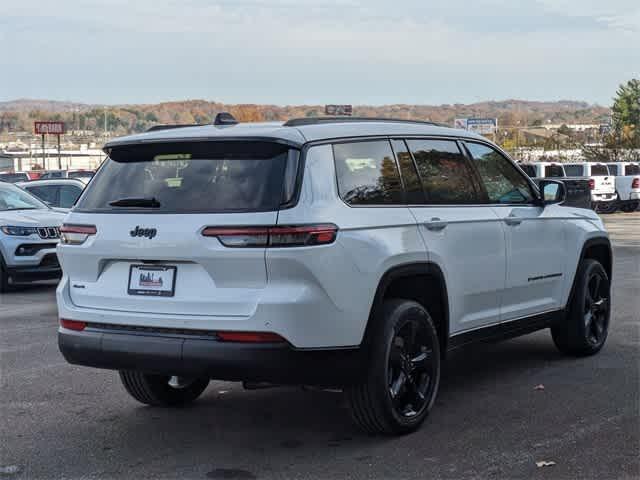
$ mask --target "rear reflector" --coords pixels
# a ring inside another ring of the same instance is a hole
[[[61,243],[68,245],[82,245],[88,238],[88,237],[97,233],[97,228],[93,225],[77,225],[65,224],[60,227],[60,233]]]
[[[203,230],[202,235],[208,237],[216,237],[224,245],[228,247],[283,247],[323,245],[333,243],[337,235],[338,227],[332,224],[322,224],[318,225],[284,226],[260,227],[208,227]]]
[[[284,338],[277,334],[269,332],[217,332],[217,337],[222,341],[248,343],[282,343],[286,341]]]
[[[71,330],[80,331],[84,330],[86,327],[86,322],[72,320],[66,319],[60,319],[60,325],[64,328]]]

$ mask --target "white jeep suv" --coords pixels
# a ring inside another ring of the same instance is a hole
[[[227,115],[219,115],[213,125],[164,128],[111,141],[105,147],[108,158],[66,219],[58,252],[64,272],[57,293],[60,320],[59,347],[69,363],[118,370],[125,389],[138,401],[152,405],[180,405],[197,399],[211,379],[340,387],[344,390],[357,424],[366,431],[399,434],[418,428],[434,404],[446,352],[471,343],[515,336],[550,327],[555,345],[568,354],[587,355],[600,351],[607,336],[610,311],[611,247],[602,223],[594,212],[561,206],[565,191],[562,182],[541,180],[539,189],[500,149],[479,135],[420,122],[347,118],[296,119],[285,123],[239,124]]]

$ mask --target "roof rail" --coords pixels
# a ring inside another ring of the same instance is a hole
[[[153,126],[146,130],[146,132],[150,132],[155,131],[173,129],[190,127],[203,126],[200,124],[166,124],[164,125],[157,125]]]
[[[282,126],[295,127],[309,125],[313,125],[329,123],[341,123],[376,122],[414,123],[435,126],[441,126],[446,127],[446,125],[430,121],[412,120],[393,118],[371,117],[349,117],[345,116],[341,117],[329,116],[324,117],[314,117],[296,118],[286,121]]]

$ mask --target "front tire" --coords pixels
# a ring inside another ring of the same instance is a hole
[[[133,398],[142,403],[153,406],[181,406],[192,402],[200,396],[208,385],[210,379],[204,378],[186,379],[182,377],[146,374],[141,372],[131,371],[120,371],[120,378],[126,390]]]
[[[5,268],[1,257],[0,260],[0,293],[4,293],[9,291],[9,279],[8,274]]]
[[[575,356],[586,356],[598,353],[603,347],[607,337],[611,310],[610,283],[606,272],[600,263],[593,259],[584,259],[580,264],[576,276],[574,293],[565,319],[552,327],[551,331],[553,340],[557,348],[563,353]]]
[[[406,300],[389,300],[384,302],[380,315],[371,339],[371,354],[365,378],[360,384],[346,388],[345,393],[355,422],[364,432],[380,434],[404,434],[416,430],[424,421],[432,407],[436,397],[439,385],[441,364],[439,340],[435,326],[427,310],[417,302]]]

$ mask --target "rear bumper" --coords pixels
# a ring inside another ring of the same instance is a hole
[[[616,193],[604,194],[599,194],[591,193],[592,201],[597,202],[610,202],[616,200],[617,196]]]
[[[217,340],[214,336],[153,333],[146,332],[141,334],[88,327],[81,332],[60,327],[58,334],[59,349],[69,363],[105,369],[141,371],[145,373],[202,377],[230,381],[260,381],[276,383],[340,386],[352,383],[361,376],[362,355],[359,349],[319,350],[296,350],[286,343],[253,344],[224,342]]]

